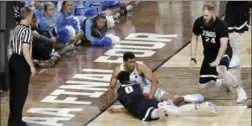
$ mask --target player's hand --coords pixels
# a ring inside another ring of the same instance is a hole
[[[215,67],[219,65],[220,64],[220,60],[217,59],[208,65],[212,66],[210,67]]]
[[[40,35],[37,31],[33,31],[32,33],[34,34],[32,34],[34,39],[39,39]]]
[[[100,108],[100,111],[105,111],[108,107],[108,105],[107,104],[103,104]]]
[[[149,94],[148,98],[149,96],[149,99],[155,99],[155,97],[154,96]]]
[[[116,108],[112,107],[108,109],[108,112],[111,113],[117,113],[118,111]]]
[[[197,63],[193,60],[190,60],[189,68],[190,67],[191,68],[195,66],[196,64]]]
[[[32,67],[30,68],[31,72],[31,77],[35,76],[36,75],[36,71],[35,67]]]

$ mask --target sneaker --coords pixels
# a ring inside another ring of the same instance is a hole
[[[200,94],[191,94],[193,95],[188,95],[184,96],[185,103],[186,102],[198,103],[202,103],[204,101],[204,97]]]
[[[236,102],[239,103],[245,102],[247,100],[247,96],[246,93],[243,88],[239,87],[237,87],[236,90],[237,94],[237,98]]]
[[[8,126],[30,126],[25,122],[23,121],[18,123],[16,122],[14,123],[8,122]]]
[[[166,101],[164,101],[158,104],[158,107],[164,109],[165,111],[165,115],[173,115],[177,116],[181,115],[181,112],[180,112],[178,107],[174,105],[172,101],[170,100]]]
[[[205,107],[209,108],[210,111],[215,114],[218,114],[219,110],[218,106],[217,106],[214,104],[210,102],[205,102],[201,104],[200,107]]]
[[[132,10],[133,8],[133,6],[131,5],[127,5],[126,9],[128,12]]]

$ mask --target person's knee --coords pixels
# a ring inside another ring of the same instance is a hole
[[[199,83],[199,87],[202,89],[207,89],[205,88],[213,87],[215,85],[216,81],[217,80],[211,80],[207,81],[203,82],[203,81]]]
[[[162,93],[164,94],[160,94],[161,98],[160,96],[159,101],[165,101],[170,100],[174,100],[174,96],[166,92]]]
[[[174,95],[173,97],[172,95],[172,100],[174,104],[174,105],[178,105],[184,101],[184,97],[182,97],[178,95]]]
[[[158,119],[160,116],[158,110],[159,109],[154,109],[151,114],[151,118],[154,119]]]
[[[199,82],[199,86],[201,89],[208,88],[210,86],[216,85],[215,84],[215,83],[217,79],[217,75],[215,74],[210,74],[208,75],[200,75]]]

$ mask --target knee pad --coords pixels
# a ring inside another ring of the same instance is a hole
[[[157,110],[159,109],[154,109],[151,114],[151,119],[158,119],[160,117],[160,113],[162,113]],[[163,113],[164,113],[164,112],[163,111]]]

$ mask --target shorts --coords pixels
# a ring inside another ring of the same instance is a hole
[[[204,84],[208,82],[214,80],[212,81],[216,81],[218,74],[217,69],[216,71],[216,67],[211,67],[209,64],[215,60],[216,56],[206,56],[205,54],[204,58],[201,68],[200,73],[200,77],[199,82],[200,84]],[[231,60],[232,54],[233,53],[228,53],[230,54],[225,54],[222,58],[220,62],[219,66],[222,65],[226,66],[228,70],[229,66],[229,64]]]
[[[137,104],[137,117],[142,120],[145,121],[158,120],[156,119],[152,119],[151,116],[152,111],[158,108],[158,101],[156,100],[146,98],[145,97],[142,101]]]
[[[150,92],[151,86],[151,82],[146,78],[144,78],[144,82],[143,93],[145,94],[149,94]],[[160,102],[162,97],[162,96],[167,92],[159,88],[158,87],[154,95],[154,96],[156,99],[156,100]]]
[[[226,7],[226,12],[224,20],[225,20],[228,26],[229,33],[235,32],[239,33],[243,33],[248,30],[250,26],[249,27],[250,17],[249,10],[249,6],[247,2],[243,2],[242,4],[237,3],[239,4],[231,3],[229,2]]]

